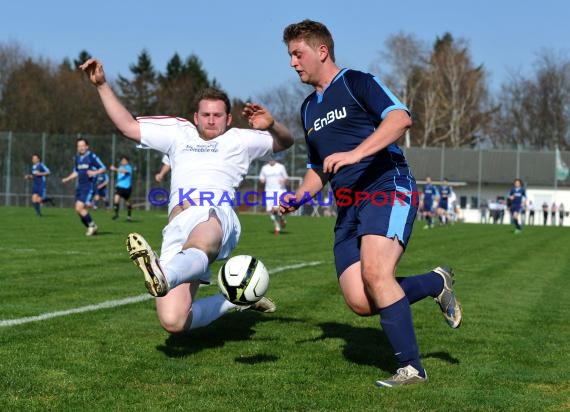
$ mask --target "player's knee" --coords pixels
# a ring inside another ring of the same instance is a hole
[[[346,302],[351,311],[357,315],[360,316],[364,317],[372,315],[373,313],[369,304],[367,300],[350,300],[352,301],[347,300]]]
[[[170,333],[178,333],[183,332],[186,328],[187,316],[181,316],[176,313],[170,313],[164,314],[159,314],[159,319],[161,327],[166,331]]]

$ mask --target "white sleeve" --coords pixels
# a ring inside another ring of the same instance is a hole
[[[259,177],[260,180],[264,181],[266,178],[266,169],[265,164],[261,169]]]
[[[154,116],[152,117],[138,117],[137,120],[139,122],[141,134],[141,144],[164,153],[168,154],[170,149],[177,138],[182,137],[188,132],[188,128],[195,129],[194,125],[185,119],[165,116]]]
[[[289,178],[288,174],[284,165],[282,165],[282,176],[284,179],[288,179]]]
[[[229,130],[235,130],[241,140],[247,148],[248,154],[250,158],[250,161],[257,159],[267,159],[273,152],[273,139],[270,133],[266,131],[262,131],[251,129],[241,129],[233,128]]]
[[[165,154],[162,158],[161,162],[166,165],[169,166],[170,166],[170,161],[169,156]]]

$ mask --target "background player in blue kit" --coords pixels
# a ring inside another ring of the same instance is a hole
[[[107,173],[103,173],[98,175],[97,175],[94,183],[95,185],[93,204],[93,209],[95,210],[102,205],[108,209],[109,203],[107,196],[108,191],[109,177]]]
[[[437,187],[433,185],[431,177],[428,176],[426,179],[426,183],[423,188],[421,202],[420,207],[425,220],[426,220],[426,225],[423,229],[432,228],[433,226],[433,207],[434,201],[438,195]]]
[[[520,178],[515,179],[512,187],[509,193],[510,205],[510,209],[512,221],[515,226],[515,234],[521,234],[521,226],[519,218],[520,218],[521,210],[525,207],[526,199],[526,192],[523,186],[523,182]]]
[[[361,316],[380,315],[380,323],[401,366],[393,377],[375,382],[380,387],[426,382],[427,376],[420,360],[412,319],[410,304],[429,296],[435,297],[450,327],[457,328],[461,322],[461,309],[452,292],[452,271],[438,266],[427,274],[396,279],[396,267],[410,236],[417,211],[417,199],[411,193],[417,191],[416,184],[401,150],[395,143],[412,124],[408,109],[376,78],[370,74],[338,67],[335,62],[334,44],[330,31],[322,24],[308,19],[285,28],[283,38],[290,56],[290,64],[298,74],[302,82],[313,86],[315,91],[306,98],[301,107],[301,116],[308,152],[308,169],[301,185],[295,194],[284,195],[281,210],[284,214],[299,208],[302,200],[316,195],[328,181],[335,193],[340,189],[369,193],[382,192],[386,194],[397,192],[403,195],[403,203],[398,201],[379,206],[369,199],[356,203],[356,198],[344,205],[339,205],[335,231],[334,255],[338,279],[345,301],[352,311]]]
[[[41,160],[40,156],[37,154],[33,154],[32,159],[31,174],[24,175],[27,180],[32,180],[32,204],[37,215],[41,217],[41,206],[44,201],[52,201],[46,197],[46,178],[50,173],[49,169]]]
[[[94,194],[96,177],[100,174],[105,173],[106,169],[103,163],[96,154],[90,151],[88,141],[84,138],[78,138],[76,142],[77,148],[77,153],[74,160],[74,169],[71,174],[62,179],[62,184],[77,178],[77,182],[75,198],[75,210],[80,218],[81,222],[87,227],[86,235],[91,236],[97,233],[97,226],[90,215],[88,208],[91,206]]]
[[[120,160],[120,164],[118,168],[113,165],[109,168],[113,171],[117,173],[117,180],[113,202],[113,207],[114,211],[113,220],[118,219],[119,215],[120,199],[124,199],[126,210],[127,208],[127,221],[132,222],[132,206],[130,199],[132,188],[132,182],[133,170],[132,166],[129,162],[129,158],[126,156],[122,156]]]
[[[438,189],[438,207],[437,212],[439,220],[441,224],[447,224],[449,216],[449,209],[450,205],[449,201],[452,196],[453,190],[449,183],[447,178],[444,178],[441,184]]]

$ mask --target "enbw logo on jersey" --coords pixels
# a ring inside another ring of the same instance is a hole
[[[337,109],[329,111],[325,117],[315,120],[314,125],[314,131],[318,131],[327,125],[335,121],[347,117],[346,111],[346,107],[341,107],[343,108],[339,110]]]

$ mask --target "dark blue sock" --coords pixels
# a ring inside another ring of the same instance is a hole
[[[41,204],[39,203],[33,203],[33,206],[37,215],[40,216],[41,216],[41,210],[40,208]]]
[[[425,371],[421,363],[419,356],[419,351],[414,330],[410,306],[407,299],[405,297],[400,300],[387,307],[380,309],[380,324],[394,351],[396,357],[401,367],[411,365],[419,372],[422,377],[425,377]]]
[[[521,228],[520,224],[519,219],[514,219],[515,227],[517,230],[521,230]]]
[[[433,271],[425,274],[406,277],[397,277],[396,279],[404,291],[409,302],[410,305],[429,296],[432,297],[437,297],[443,289],[443,278],[438,274]]]
[[[92,220],[92,219],[89,213],[88,214],[84,216],[80,216],[80,218],[83,224],[87,227],[91,224]]]

